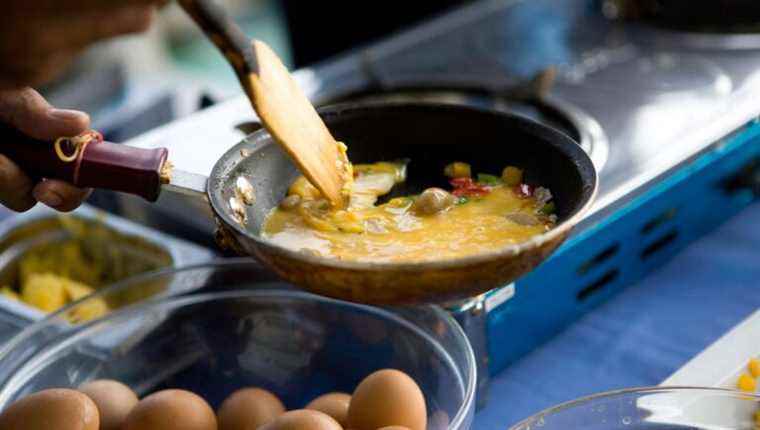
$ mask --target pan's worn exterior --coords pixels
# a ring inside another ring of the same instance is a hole
[[[563,232],[522,252],[501,255],[457,264],[437,263],[433,264],[423,263],[412,265],[365,264],[347,265],[327,265],[320,259],[302,257],[299,253],[283,252],[278,246],[247,241],[243,244],[237,243],[238,252],[255,256],[283,278],[314,293],[339,299],[374,305],[389,305],[445,302],[475,296],[508,283],[533,269],[552,253],[564,241],[569,231],[568,227]]]
[[[442,302],[470,297],[507,284],[537,266],[561,244],[591,204],[597,188],[597,175],[592,161],[576,142],[559,132],[526,119],[492,111],[440,104],[381,104],[340,105],[323,111],[323,118],[337,139],[347,143],[351,161],[365,162],[411,158],[408,180],[395,191],[401,194],[413,194],[435,184],[446,164],[458,160],[469,162],[479,171],[500,171],[507,163],[524,167],[527,182],[548,187],[552,191],[558,210],[559,222],[555,228],[526,242],[470,257],[418,263],[384,263],[343,261],[315,256],[283,248],[260,237],[261,227],[266,217],[285,195],[289,186],[299,173],[287,156],[264,130],[255,133],[225,154],[214,167],[209,184],[209,199],[219,219],[218,239],[220,243],[241,253],[255,256],[287,280],[312,292],[340,299],[371,304],[405,304],[429,302]],[[235,197],[235,181],[242,176],[252,184],[256,198],[254,204],[245,207],[245,222],[230,208],[230,199]]]

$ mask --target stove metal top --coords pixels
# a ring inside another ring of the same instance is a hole
[[[325,104],[361,91],[393,89],[423,85],[447,88],[474,88],[497,96],[550,66],[558,70],[555,85],[543,102],[565,116],[600,169],[600,193],[586,223],[592,222],[646,189],[648,184],[691,159],[760,114],[760,35],[687,34],[605,18],[597,3],[586,0],[546,1],[491,0],[478,2],[382,42],[310,68],[296,71],[296,77],[316,104]],[[168,146],[173,161],[178,167],[199,173],[208,173],[218,157],[246,134],[238,126],[251,120],[251,110],[245,97],[238,97],[153,131],[129,142],[141,147]]]

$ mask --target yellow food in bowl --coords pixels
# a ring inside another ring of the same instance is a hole
[[[68,304],[91,294],[101,287],[133,275],[169,265],[172,259],[160,255],[158,249],[136,237],[122,235],[99,221],[93,221],[71,216],[59,216],[57,227],[65,230],[70,236],[62,240],[54,240],[28,249],[17,261],[17,276],[13,283],[0,289],[2,296],[28,304],[44,312],[53,312]],[[73,322],[83,322],[103,316],[114,306],[140,298],[109,296],[110,307],[104,299],[90,300],[71,310],[65,317]],[[153,291],[145,291],[144,297],[152,295]]]
[[[42,274],[31,274],[21,288],[21,300],[45,312],[53,312],[67,304],[92,294],[95,290],[88,286],[53,274],[46,273]],[[73,309],[69,319],[81,322],[97,318],[106,314],[110,308],[103,299],[94,299]]]
[[[443,172],[450,177],[451,190],[429,188],[416,196],[394,198],[383,204],[377,204],[378,198],[389,193],[393,187],[406,179],[406,163],[379,163],[354,165],[354,179],[347,208],[333,208],[304,177],[298,178],[290,188],[288,194],[278,207],[274,209],[265,222],[262,237],[290,249],[342,260],[376,262],[414,262],[458,258],[492,251],[523,242],[552,228],[556,222],[551,194],[547,189],[522,183],[522,171],[512,166],[505,168],[502,177],[484,174],[472,179],[470,166],[461,162],[451,163]]]

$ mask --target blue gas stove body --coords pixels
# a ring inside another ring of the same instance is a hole
[[[760,121],[754,120],[698,155],[644,193],[570,239],[551,257],[530,274],[517,281],[514,296],[488,314],[488,343],[491,373],[497,372],[555,335],[581,316],[663,264],[691,242],[715,228],[753,202],[760,184]]]

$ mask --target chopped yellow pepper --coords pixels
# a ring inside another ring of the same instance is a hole
[[[450,178],[471,177],[471,168],[469,164],[461,162],[455,162],[448,165],[444,168],[444,174]]]
[[[753,377],[746,373],[742,373],[738,379],[737,384],[737,388],[743,391],[748,392],[754,392],[756,389],[756,381]]]
[[[755,378],[756,378],[760,377],[760,360],[756,359],[757,358],[753,358],[749,360],[747,367],[750,374]]]
[[[520,169],[513,166],[509,166],[504,168],[502,172],[502,178],[506,185],[511,186],[515,186],[521,184],[523,180],[523,171]]]

